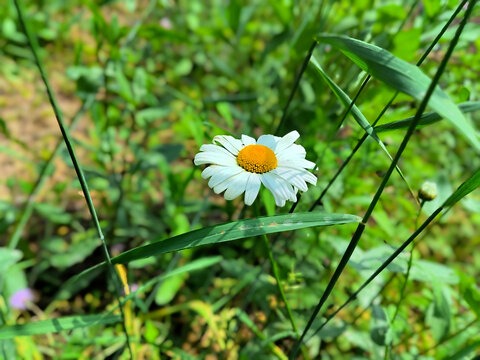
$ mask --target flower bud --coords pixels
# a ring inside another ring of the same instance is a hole
[[[429,183],[428,181],[423,183],[418,193],[419,198],[424,201],[430,201],[436,198],[438,194],[437,189],[436,183],[430,182]]]

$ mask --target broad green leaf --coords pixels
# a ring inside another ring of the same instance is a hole
[[[10,249],[5,247],[0,247],[0,274],[4,275],[6,271],[13,265],[19,261],[22,257],[22,252],[18,250],[14,249]]]
[[[384,308],[378,305],[372,305],[372,314],[370,335],[373,342],[378,345],[383,346],[391,343],[392,339],[392,332],[387,314]]]
[[[462,349],[456,349],[452,351],[457,351],[456,353],[452,355],[447,358],[444,359],[446,360],[460,360],[471,359],[473,360],[478,359],[478,355],[477,357],[472,357],[472,355],[478,354],[478,350],[480,347],[480,341],[476,341],[470,342],[464,346],[463,345]]]
[[[422,72],[419,68],[407,62],[396,57],[388,51],[374,45],[366,43],[362,41],[348,37],[328,34],[322,34],[317,37],[318,43],[328,43],[342,51],[348,57],[363,70],[397,90],[412,96],[417,100],[421,101],[425,95],[431,81],[429,77]],[[429,105],[438,113],[450,121],[455,128],[478,150],[480,150],[480,142],[476,131],[470,122],[465,119],[462,113],[445,92],[443,92],[438,85],[429,100]]]
[[[447,297],[445,293],[446,289],[443,282],[436,278],[432,283],[433,289],[433,300],[426,318],[426,323],[431,326],[431,330],[436,341],[442,341],[448,335],[451,325],[451,321],[452,315],[450,310],[452,305],[448,301]]]
[[[294,230],[308,227],[333,225],[360,222],[360,217],[346,214],[309,213],[295,213],[292,214],[241,220],[220,225],[216,225],[193,231],[164,240],[156,241],[127,251],[112,259],[112,263],[127,263],[134,260],[157,255],[205,245],[225,242],[265,234]]]
[[[87,327],[93,325],[102,325],[116,323],[122,319],[119,315],[110,314],[100,315],[71,316],[51,319],[19,325],[0,326],[0,339],[7,339],[19,336],[25,336],[38,334],[53,333],[83,327]]]
[[[351,109],[352,115],[359,125],[363,128],[365,132],[377,142],[381,148],[386,154],[391,162],[393,159],[391,155],[377,135],[374,129],[360,110],[354,103]],[[348,108],[352,102],[349,96],[326,74],[314,56],[311,57],[311,62],[320,75],[325,81],[333,92],[346,108]],[[397,171],[406,184],[411,193],[414,194],[410,187],[400,168],[396,166]]]
[[[413,121],[414,117],[409,117],[409,118],[392,122],[377,126],[374,128],[377,133],[382,132],[401,129],[405,129],[409,127],[411,122]],[[417,129],[424,126],[430,125],[434,123],[438,122],[444,118],[441,115],[435,112],[430,112],[422,115],[417,126]],[[480,101],[471,101],[458,104],[459,109],[464,113],[474,112],[480,109]]]
[[[155,303],[160,306],[166,305],[166,304],[170,303],[180,289],[187,278],[188,274],[184,272],[183,274],[179,274],[175,276],[170,277],[164,281],[158,289],[155,296]]]
[[[469,276],[459,271],[459,273],[461,279],[460,288],[460,294],[467,303],[472,311],[474,312],[477,317],[480,317],[480,292],[476,284],[475,278]]]

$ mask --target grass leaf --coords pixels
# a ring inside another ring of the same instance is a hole
[[[348,57],[363,70],[378,79],[397,90],[410,95],[420,101],[423,99],[432,80],[426,75],[416,66],[396,57],[388,51],[374,45],[366,43],[362,41],[348,37],[328,34],[322,34],[316,38],[321,43],[328,43],[342,51]],[[474,146],[477,151],[480,151],[480,142],[475,129],[471,123],[465,119],[462,113],[445,92],[437,85],[428,103],[437,113],[448,119],[455,128]]]
[[[357,106],[354,103],[351,109],[352,115],[359,125],[363,128],[365,132],[377,142],[381,148],[386,154],[391,162],[393,159],[391,155],[381,140],[377,135],[375,130],[370,124],[366,118]],[[312,56],[310,60],[313,65],[320,75],[325,81],[330,88],[345,107],[348,108],[352,102],[349,96],[327,75],[314,56]],[[406,184],[410,192],[415,199],[413,192],[401,170],[397,165],[396,168],[397,171],[403,180]]]
[[[299,229],[318,226],[325,226],[359,222],[360,218],[354,215],[342,214],[314,213],[297,213],[292,214],[241,220],[224,224],[212,226],[182,234],[162,241],[155,241],[149,244],[138,247],[125,252],[116,257],[112,258],[112,263],[127,263],[131,261],[161,254],[205,245],[225,242],[259,235]]]
[[[408,128],[414,117],[409,117],[409,118],[401,120],[391,122],[381,125],[375,127],[376,133],[388,131]],[[416,128],[426,126],[438,122],[444,118],[441,115],[435,112],[430,112],[422,115],[418,124]],[[480,109],[480,101],[471,101],[458,104],[459,109],[464,113],[474,112]]]
[[[68,317],[56,318],[19,325],[0,326],[0,339],[7,339],[15,337],[58,332],[66,330],[94,325],[109,324],[120,322],[122,318],[118,315],[110,314],[101,314],[97,315],[69,316]]]

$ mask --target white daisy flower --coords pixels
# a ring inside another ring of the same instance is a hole
[[[245,205],[251,205],[257,196],[262,184],[272,192],[277,206],[284,206],[287,200],[293,202],[297,200],[297,190],[308,191],[307,183],[316,185],[317,177],[305,169],[314,169],[315,163],[305,159],[306,151],[302,146],[293,143],[300,137],[298,131],[293,131],[282,137],[278,137],[271,135],[262,135],[256,140],[246,135],[242,135],[241,140],[227,135],[214,136],[213,144],[202,145],[194,160],[195,165],[210,164],[201,174],[204,179],[210,178],[208,185],[218,194],[225,191],[224,198],[231,201],[245,192]]]

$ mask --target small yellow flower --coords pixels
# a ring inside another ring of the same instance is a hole
[[[218,194],[225,191],[224,197],[228,200],[232,200],[245,192],[245,205],[251,205],[257,196],[262,184],[272,192],[277,206],[284,206],[287,200],[296,201],[297,190],[308,191],[307,183],[316,185],[317,177],[307,170],[315,167],[314,163],[305,159],[306,151],[302,146],[294,143],[299,137],[298,131],[293,131],[282,137],[278,137],[271,135],[262,135],[256,140],[246,135],[242,135],[241,139],[236,139],[232,136],[222,135],[214,137],[213,144],[202,145],[194,160],[195,165],[210,164],[202,173],[202,177],[206,179],[210,178],[208,185]]]

